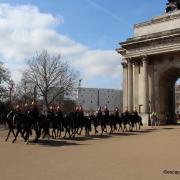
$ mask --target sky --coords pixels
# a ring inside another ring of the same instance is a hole
[[[22,71],[26,68],[26,61],[37,53],[46,49],[49,53],[56,54],[61,54],[63,60],[68,62],[74,69],[74,70],[79,72],[83,87],[89,87],[118,89],[122,89],[122,77],[121,56],[114,50],[119,47],[118,43],[124,41],[128,38],[133,36],[133,26],[137,23],[149,20],[153,17],[163,14],[165,9],[166,0],[153,0],[149,1],[141,0],[63,0],[0,0],[0,61],[3,61],[7,67],[11,70],[12,78],[16,82],[20,80]]]

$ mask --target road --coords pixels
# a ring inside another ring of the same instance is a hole
[[[142,180],[159,180],[180,179],[180,126],[163,126],[152,130],[150,127],[144,127],[141,131],[137,132],[119,133],[109,136],[92,135],[88,138],[81,136],[72,140],[64,139],[66,140],[42,140],[37,144],[31,144],[25,145],[20,137],[15,144],[11,144],[12,136],[8,142],[4,142],[7,131],[1,128],[0,133],[0,179],[5,180],[93,180]]]

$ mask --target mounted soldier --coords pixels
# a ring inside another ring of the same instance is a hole
[[[102,116],[102,107],[100,106],[96,112],[96,115],[97,117]]]
[[[34,99],[32,102],[31,113],[34,118],[38,118],[39,114],[39,110],[37,104],[37,103]]]
[[[60,106],[57,106],[56,109],[56,116],[57,116],[61,118],[63,117],[63,113]]]
[[[119,117],[119,110],[117,106],[114,111],[114,115],[117,117]]]
[[[17,113],[21,113],[22,111],[19,104],[17,104],[15,108],[15,110]]]
[[[82,105],[81,106],[80,104],[79,109],[80,116],[84,116],[84,111]]]
[[[24,111],[23,109],[24,114],[29,114],[30,110],[30,108],[28,104],[26,103],[24,106]]]
[[[107,104],[104,108],[104,113],[106,117],[109,116],[109,109],[107,108]]]

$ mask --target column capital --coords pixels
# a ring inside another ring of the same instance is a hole
[[[128,63],[132,63],[131,60],[132,62],[132,58],[128,57],[127,56],[126,60]]]
[[[142,55],[141,58],[142,62],[147,62],[148,58],[148,55]]]
[[[125,62],[122,62],[121,64],[123,68],[127,68],[128,66],[129,65]]]

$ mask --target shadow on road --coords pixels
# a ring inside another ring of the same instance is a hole
[[[60,138],[55,140],[53,139],[48,140],[46,139],[39,139],[38,143],[34,143],[31,139],[29,144],[34,145],[39,145],[53,147],[70,146],[74,146],[85,145],[87,144],[77,143],[80,142],[91,141],[95,140],[109,139],[115,137],[119,137],[140,136],[144,134],[150,133],[162,130],[170,130],[177,129],[174,127],[161,127],[159,128],[150,128],[138,130],[134,130],[131,132],[122,132],[122,131],[111,133],[112,134],[107,133],[102,135],[100,134],[93,134],[93,130],[90,135],[91,136],[85,136],[84,134],[80,136],[77,136],[73,138],[64,138],[66,139]],[[4,140],[7,134],[7,130],[3,128],[0,128],[0,138]],[[11,134],[9,141],[11,141],[13,137]],[[18,139],[20,138],[21,139],[20,135],[18,138]]]
[[[74,142],[70,142],[58,140],[45,140],[41,139],[36,143],[35,143],[32,141],[30,141],[30,144],[33,145],[40,145],[52,147],[56,147],[67,146],[74,146],[85,145],[83,144],[79,144]]]

